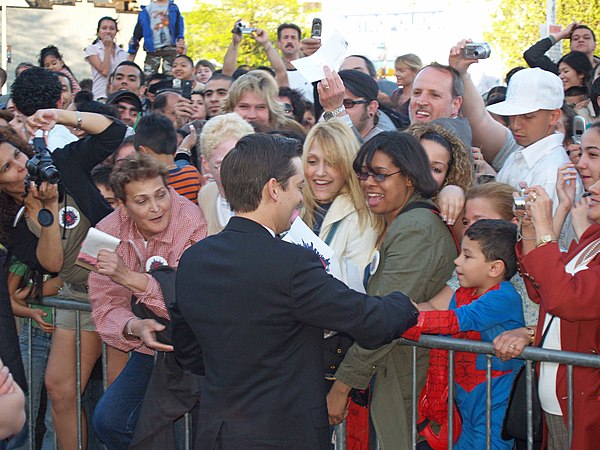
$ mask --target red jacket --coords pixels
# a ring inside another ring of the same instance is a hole
[[[561,346],[562,350],[596,355],[600,353],[600,256],[596,256],[592,261],[587,264],[588,268],[577,273],[573,276],[565,272],[564,268],[584,247],[600,237],[600,225],[592,224],[582,236],[579,243],[573,242],[567,254],[561,253],[556,242],[544,245],[523,256],[520,242],[517,246],[517,253],[524,277],[530,298],[540,305],[539,318],[536,340],[542,336],[543,319],[547,312],[561,318]],[[572,449],[585,449],[594,448],[600,435],[600,369],[573,366],[573,432]],[[556,391],[566,426],[568,417],[567,392],[567,366],[559,365]]]

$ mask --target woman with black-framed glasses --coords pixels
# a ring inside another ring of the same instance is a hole
[[[407,133],[393,132],[382,132],[363,145],[355,158],[353,165],[371,212],[384,218],[385,228],[370,266],[367,287],[368,295],[382,295],[399,289],[417,303],[426,301],[441,289],[452,273],[457,252],[457,247],[450,230],[438,215],[436,206],[431,199],[439,189],[432,176],[427,155],[418,141]],[[364,389],[370,385],[372,389],[370,411],[377,437],[383,448],[410,449],[410,422],[412,362],[411,348],[392,343],[376,350],[366,350],[355,344],[351,347],[336,374],[337,379],[328,396],[330,420],[335,423],[341,421],[345,414],[347,396],[351,388]],[[428,362],[428,350],[417,349],[417,393],[423,387]]]

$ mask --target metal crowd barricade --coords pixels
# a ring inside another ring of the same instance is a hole
[[[490,450],[492,446],[491,439],[491,364],[494,353],[492,344],[488,342],[466,340],[440,336],[422,335],[418,342],[401,339],[399,343],[412,347],[412,367],[416,366],[416,351],[417,347],[441,349],[448,350],[449,382],[448,416],[449,422],[448,448],[453,449],[453,422],[454,372],[454,356],[457,351],[487,355],[486,360],[486,450]],[[570,443],[573,435],[573,366],[600,368],[600,355],[543,349],[535,347],[527,347],[518,359],[526,360],[527,421],[528,437],[527,446],[528,450],[533,450],[533,418],[532,413],[533,361],[542,362],[554,362],[567,366],[568,408],[567,432]],[[416,450],[417,440],[417,401],[419,393],[416,389],[416,371],[413,369],[412,386],[412,448]],[[336,450],[346,450],[345,440],[341,439],[336,441]]]
[[[454,384],[454,357],[456,351],[482,354],[486,354],[486,450],[491,449],[491,365],[493,353],[492,343],[487,342],[466,340],[440,336],[422,335],[418,342],[401,339],[399,343],[412,347],[412,366],[416,365],[416,347],[443,349],[448,350],[449,378],[449,396],[448,407],[449,427],[448,448],[452,448],[453,438],[452,432]],[[571,442],[573,431],[573,366],[600,368],[600,355],[542,349],[535,347],[525,349],[519,358],[526,361],[527,369],[526,373],[527,401],[528,450],[533,450],[532,389],[532,361],[560,363],[567,366],[568,406],[568,437]],[[55,298],[43,299],[43,305],[61,309],[76,310],[76,380],[77,398],[81,401],[81,369],[80,350],[81,344],[80,311],[91,311],[90,304],[81,301]],[[416,371],[413,370],[412,385],[412,448],[416,450],[417,432],[416,426],[417,416],[417,402],[418,394],[416,390]],[[336,450],[346,450],[346,436],[345,423],[336,427]],[[30,395],[28,402],[29,416],[29,450],[35,449],[35,437],[33,433],[32,400]],[[82,448],[82,403],[78,400],[77,407],[78,448]],[[191,439],[189,415],[185,420],[185,449],[189,450]],[[29,345],[27,357],[29,358],[29,380],[32,375],[32,329],[30,325]],[[104,389],[106,389],[106,376],[107,370],[105,345],[103,342],[102,361]],[[54,447],[57,448],[56,441]]]
[[[81,374],[81,359],[80,355],[81,345],[81,331],[80,312],[91,312],[91,306],[89,303],[76,300],[64,299],[53,297],[45,297],[42,302],[43,306],[53,307],[57,309],[66,309],[76,311],[76,329],[75,335],[76,357],[76,367],[77,415],[77,441],[79,450],[83,448],[82,417],[82,411],[83,409],[81,399],[82,395]],[[27,407],[28,409],[28,419],[29,435],[28,448],[31,450],[35,449],[34,421],[37,419],[32,417],[33,404],[32,396],[29,394]],[[184,416],[185,431],[184,432],[183,450],[190,450],[192,439],[191,430],[191,417],[189,413]],[[106,344],[102,341],[102,373],[103,389],[107,390],[107,371]],[[30,323],[29,332],[29,339],[27,356],[29,363],[28,379],[32,380],[32,328]],[[58,449],[58,445],[56,441],[56,435],[54,435],[54,449]],[[99,450],[99,449],[88,446],[88,450]],[[88,423],[92,419],[88,417]],[[101,445],[101,449],[106,448]],[[28,322],[32,319],[26,319]]]

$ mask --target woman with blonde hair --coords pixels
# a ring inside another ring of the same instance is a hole
[[[304,188],[304,208],[302,212],[302,218],[313,231],[333,248],[340,262],[343,276],[346,277],[346,260],[356,265],[362,271],[370,261],[379,231],[382,231],[383,224],[371,214],[367,206],[357,177],[353,172],[352,163],[359,148],[359,142],[349,127],[339,120],[332,119],[326,122],[320,122],[313,127],[306,138],[303,149],[303,159],[306,181]]]
[[[248,122],[259,127],[262,131],[275,130],[302,130],[302,127],[294,126],[295,121],[286,117],[282,103],[277,101],[279,91],[275,79],[265,71],[259,70],[252,70],[239,78],[232,84],[227,96],[223,102],[223,113],[235,112]]]
[[[392,93],[391,100],[394,108],[403,115],[408,117],[408,107],[412,91],[412,83],[417,73],[423,66],[421,59],[415,54],[410,53],[396,57],[395,64],[395,76],[396,74],[398,88]]]
[[[339,262],[343,281],[350,286],[361,284],[363,271],[371,259],[378,236],[383,230],[383,220],[372,215],[368,208],[357,177],[352,168],[354,158],[359,149],[359,143],[351,129],[337,118],[324,122],[320,122],[311,129],[304,144],[302,160],[305,172],[304,205],[301,216],[305,223],[324,241],[333,249]],[[349,335],[326,333],[325,348],[325,379],[332,381],[336,370],[353,341]]]

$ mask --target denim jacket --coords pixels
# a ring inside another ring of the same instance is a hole
[[[146,6],[143,6],[138,16],[138,20],[134,30],[134,33],[129,45],[128,53],[135,54],[139,47],[139,42],[143,37],[144,41],[143,49],[148,53],[152,53],[156,51],[154,44],[153,36],[150,21],[150,16],[146,10]],[[184,20],[177,6],[173,0],[169,0],[169,28],[171,39],[171,45],[175,45],[178,39],[184,39]]]

